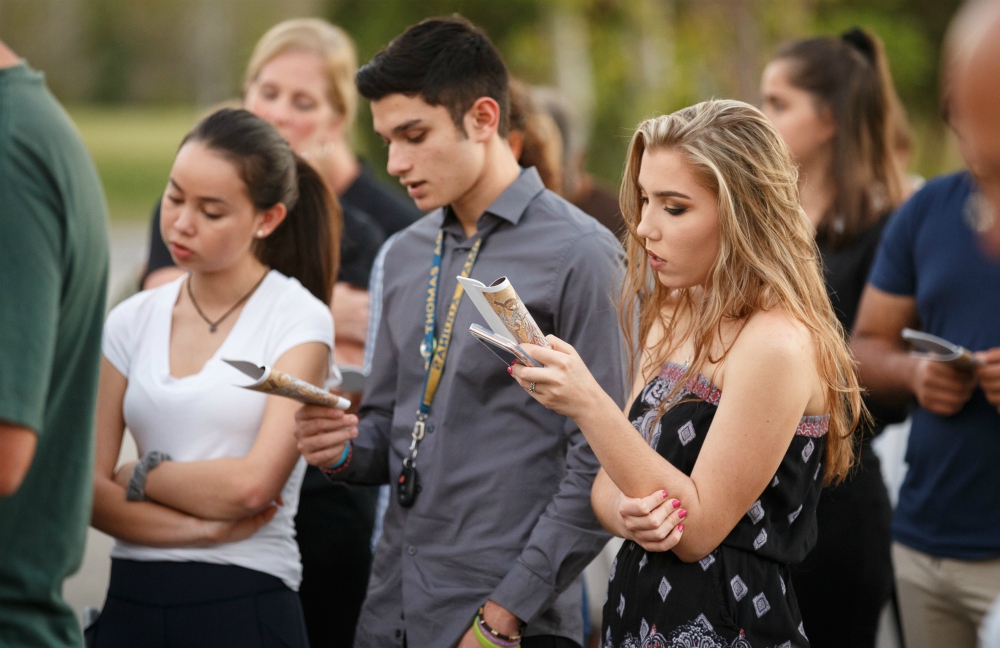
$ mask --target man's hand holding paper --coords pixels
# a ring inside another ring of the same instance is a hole
[[[358,436],[358,417],[335,408],[315,405],[303,405],[296,414],[296,426],[294,434],[297,440],[297,448],[309,464],[322,468],[334,465],[342,457],[347,443]]]
[[[975,373],[988,401],[1000,411],[1000,348],[994,348],[976,353],[975,357],[980,360],[983,364],[977,368]]]

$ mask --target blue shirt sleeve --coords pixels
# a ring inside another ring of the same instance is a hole
[[[921,190],[903,204],[891,217],[883,233],[869,276],[868,283],[878,289],[891,294],[903,296],[914,296],[916,292],[916,269],[914,261],[914,254],[918,221],[925,210],[925,193]]]

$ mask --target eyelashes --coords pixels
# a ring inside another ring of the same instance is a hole
[[[664,206],[663,210],[670,214],[674,216],[678,216],[686,212],[689,208],[685,206]],[[641,196],[640,201],[642,205],[649,205],[649,198],[645,196]]]

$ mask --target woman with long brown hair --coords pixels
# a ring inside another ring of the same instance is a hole
[[[850,353],[825,291],[812,231],[799,205],[796,170],[778,133],[759,110],[737,101],[710,101],[640,124],[629,148],[620,201],[629,230],[621,318],[635,372],[631,404],[625,415],[597,385],[571,345],[550,337],[552,348],[524,347],[544,368],[513,367],[512,374],[537,400],[578,423],[603,466],[591,492],[594,511],[607,530],[627,539],[613,564],[602,633],[605,646],[659,645],[760,646],[807,644],[787,566],[805,556],[816,540],[815,507],[822,484],[841,479],[852,463],[851,433],[864,411]]]
[[[800,171],[799,186],[804,211],[814,227],[823,262],[828,292],[843,329],[850,335],[858,306],[881,235],[891,213],[903,200],[905,177],[896,162],[897,141],[908,130],[903,109],[895,93],[881,44],[874,36],[856,28],[839,37],[821,37],[794,42],[781,49],[764,71],[762,81],[763,110],[785,141]],[[869,442],[887,423],[901,420],[907,413],[867,401],[879,423],[862,431],[858,467],[842,484],[822,491],[817,511],[819,533],[816,547],[792,573],[806,629],[816,646],[874,647],[881,610],[892,593],[891,534],[891,505],[881,475],[879,461]]]

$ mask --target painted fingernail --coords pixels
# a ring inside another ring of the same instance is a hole
[[[513,371],[513,365],[509,367],[508,368],[507,370],[510,375],[512,375]]]
[[[672,503],[672,507],[675,509],[677,509],[680,505],[680,504],[679,500],[674,500]]]
[[[687,511],[683,509],[681,509],[678,513],[678,517],[679,519],[683,519],[687,515]]]
[[[683,532],[684,528],[684,526],[683,524],[679,524],[677,528],[678,528],[678,531]]]
[[[661,491],[662,498],[665,499],[668,497],[668,494],[666,490],[662,490],[664,491]]]

